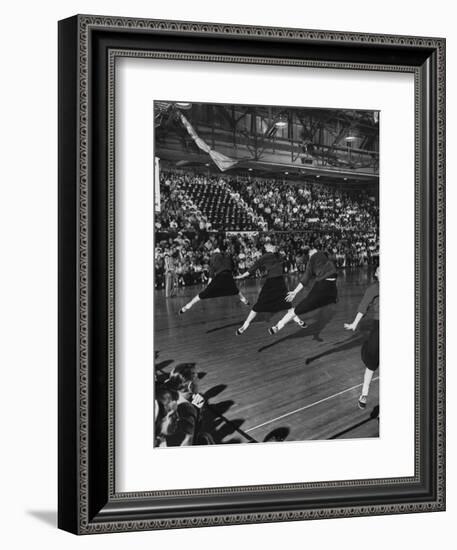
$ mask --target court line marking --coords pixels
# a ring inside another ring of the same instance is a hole
[[[248,433],[259,428],[267,425],[302,411],[310,408],[333,398],[360,387],[363,386],[363,382],[359,384],[322,399],[295,410],[289,412],[277,417],[258,425],[251,428],[245,430],[246,433]],[[379,377],[373,377],[372,382],[379,380]]]

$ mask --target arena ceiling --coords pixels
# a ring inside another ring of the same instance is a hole
[[[379,111],[372,111],[248,105],[237,105],[156,101],[154,107],[156,140],[155,145],[155,155],[165,160],[182,166],[213,167],[214,165],[206,152],[197,145],[202,140],[209,149],[235,161],[230,171],[255,172],[264,175],[280,175],[291,177],[311,176],[334,180],[377,183],[379,170]],[[182,124],[185,119],[194,131],[194,135]]]

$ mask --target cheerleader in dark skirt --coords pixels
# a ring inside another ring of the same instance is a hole
[[[219,248],[215,248],[211,257],[209,269],[210,278],[208,285],[203,291],[196,295],[193,299],[180,309],[179,314],[183,314],[187,311],[200,300],[208,299],[227,296],[233,296],[237,295],[243,304],[250,305],[245,296],[240,292],[233,278],[233,263],[231,257],[221,252]]]
[[[251,268],[243,274],[235,278],[242,279],[254,274],[259,269],[264,269],[266,272],[266,280],[260,292],[257,300],[245,321],[241,327],[237,329],[236,334],[240,335],[247,330],[252,322],[259,312],[264,312],[273,313],[287,309],[290,307],[286,300],[288,291],[283,274],[283,261],[280,256],[276,251],[276,247],[271,243],[265,243],[265,254],[251,266]]]
[[[358,401],[359,408],[365,409],[371,381],[374,373],[379,368],[379,266],[375,273],[377,281],[368,287],[359,305],[356,316],[353,322],[349,324],[344,324],[344,329],[355,331],[360,321],[370,307],[373,312],[373,324],[368,337],[361,347],[361,356],[362,360],[365,365],[365,370],[362,391]]]
[[[282,329],[288,323],[293,320],[303,328],[306,328],[306,323],[301,320],[299,316],[311,311],[338,301],[337,287],[336,282],[337,277],[336,268],[333,262],[321,251],[317,250],[317,244],[309,252],[309,260],[302,280],[293,291],[289,292],[286,298],[287,302],[292,302],[298,293],[307,285],[311,278],[315,278],[315,282],[312,288],[305,298],[298,303],[295,307],[289,309],[285,316],[275,325],[268,330],[272,336]]]

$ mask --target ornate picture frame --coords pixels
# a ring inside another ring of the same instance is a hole
[[[59,21],[59,500],[58,527],[76,534],[82,534],[403,513],[445,510],[445,206],[445,39],[437,38],[364,34],[354,33],[79,15]],[[369,71],[405,72],[414,74],[415,98],[415,399],[415,476],[405,478],[385,478],[342,481],[190,489],[116,493],[114,478],[114,361],[114,305],[115,283],[114,256],[114,104],[115,58],[126,57],[241,63],[253,66],[261,64]]]

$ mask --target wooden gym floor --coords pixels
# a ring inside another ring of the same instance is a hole
[[[243,335],[236,337],[235,332],[250,310],[234,297],[201,301],[182,316],[178,316],[179,309],[204,287],[200,286],[180,287],[174,297],[165,300],[164,290],[155,290],[155,342],[156,370],[166,374],[178,363],[194,362],[200,374],[200,392],[207,398],[209,411],[205,418],[205,430],[211,432],[217,443],[238,443],[287,440],[378,437],[379,389],[379,370],[374,375],[366,409],[362,412],[357,406],[363,378],[364,368],[360,355],[361,346],[370,328],[370,313],[363,319],[355,333],[344,330],[343,323],[353,321],[359,301],[372,278],[371,268],[349,268],[338,271],[339,300],[337,304],[307,314],[303,317],[310,326],[301,330],[292,322],[275,336],[270,336],[266,330],[285,313],[270,315],[260,314]],[[239,288],[253,304],[264,280],[249,280],[239,283]],[[297,281],[297,273],[287,277],[288,287],[293,289]],[[304,296],[308,288],[298,296]]]

